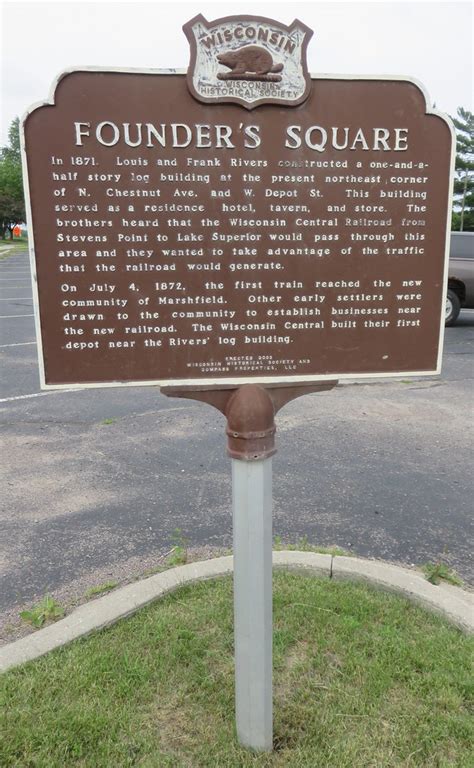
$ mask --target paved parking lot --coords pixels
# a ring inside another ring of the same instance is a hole
[[[4,619],[18,613],[21,607],[51,592],[66,600],[81,595],[88,586],[143,573],[173,546],[173,530],[180,528],[192,547],[219,547],[231,545],[231,506],[230,463],[225,454],[224,419],[214,408],[190,401],[165,398],[156,387],[141,387],[41,392],[39,386],[28,257],[26,253],[0,258],[0,356],[2,367],[0,402],[3,439],[2,469],[5,476],[1,518],[0,566],[1,570],[0,613]],[[303,536],[320,545],[336,545],[361,554],[415,565],[442,557],[472,583],[472,433],[474,334],[474,312],[463,312],[456,327],[447,329],[443,376],[426,379],[345,384],[328,393],[307,396],[288,405],[277,418],[279,451],[274,460],[274,533],[293,541]]]

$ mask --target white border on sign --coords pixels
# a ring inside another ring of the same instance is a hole
[[[39,297],[35,253],[33,224],[24,129],[25,122],[30,114],[41,107],[55,105],[55,94],[60,81],[65,77],[76,72],[118,73],[148,75],[187,75],[187,69],[149,69],[89,66],[69,68],[61,72],[52,83],[48,100],[32,104],[22,117],[20,128],[20,138],[27,221],[32,282],[33,299],[41,390],[104,388],[108,387],[159,386],[214,387],[234,385],[240,386],[246,383],[267,384],[297,384],[341,379],[393,378],[403,376],[428,376],[440,374],[444,342],[445,320],[445,299],[447,291],[453,193],[454,170],[456,147],[456,135],[454,126],[448,115],[429,107],[430,101],[429,95],[423,84],[415,78],[402,75],[358,75],[310,74],[311,80],[382,80],[396,82],[407,82],[416,86],[425,99],[425,115],[433,115],[443,120],[449,127],[452,139],[446,231],[444,269],[442,299],[440,313],[440,332],[438,346],[438,355],[436,369],[431,371],[419,371],[405,370],[394,372],[352,373],[334,373],[306,376],[256,376],[221,378],[175,379],[136,381],[125,381],[55,384],[47,384],[45,380],[45,370],[39,306]]]

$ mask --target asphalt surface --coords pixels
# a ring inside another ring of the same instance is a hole
[[[232,545],[230,461],[225,454],[224,418],[211,407],[190,401],[165,398],[155,386],[41,392],[39,386],[28,257],[22,253],[0,260],[0,326],[2,462],[3,481],[0,554],[0,618],[5,620],[47,593],[69,598],[82,594],[87,587],[113,579],[122,581],[153,567],[173,545],[177,527],[192,547],[223,547]],[[474,349],[474,312],[463,311],[456,326],[446,330],[443,374],[439,377],[347,383],[327,393],[308,395],[287,405],[277,418],[279,452],[274,458],[274,534],[292,543],[302,537],[320,545],[337,545],[362,556],[380,558],[410,565],[441,559],[455,568],[468,583],[474,583],[472,557],[472,519],[474,488],[472,465]]]

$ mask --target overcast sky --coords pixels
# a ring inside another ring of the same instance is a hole
[[[52,82],[58,73],[72,66],[102,66],[142,68],[187,68],[190,48],[180,27],[199,12],[209,20],[228,15],[251,14],[267,16],[288,24],[296,17],[315,31],[308,50],[309,69],[313,73],[410,75],[421,81],[439,110],[453,114],[460,105],[473,111],[473,4],[468,0],[457,2],[409,1],[337,2],[237,2],[144,2],[70,2],[66,0],[55,2],[25,2],[11,0],[2,4],[2,30],[1,79],[2,102],[1,143],[5,143],[9,124],[16,115],[22,116],[29,105],[47,99]]]

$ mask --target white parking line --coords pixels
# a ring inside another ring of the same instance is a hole
[[[37,393],[34,393],[26,395],[14,396],[0,399],[0,403],[2,403],[19,400],[32,398],[54,394],[56,394],[59,392],[75,392],[82,391],[79,389],[63,389],[61,390],[49,391]]]
[[[32,345],[37,343],[34,341],[30,342],[16,343],[0,345],[0,348],[14,347],[26,345]]]
[[[17,317],[34,317],[34,314],[26,314],[22,315],[18,314],[16,315],[0,316],[0,319],[14,318]]]

